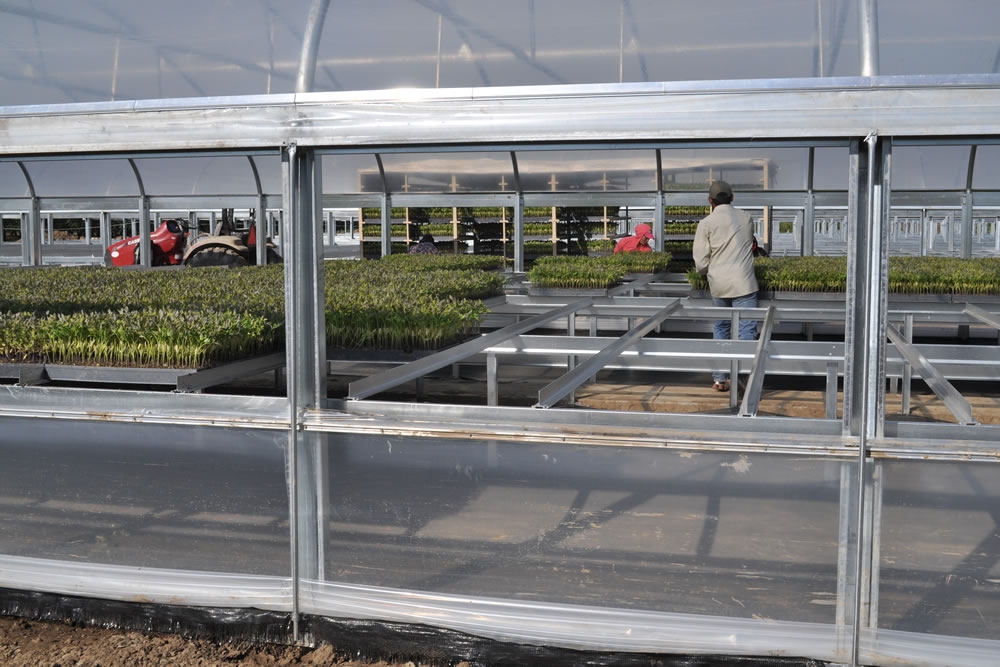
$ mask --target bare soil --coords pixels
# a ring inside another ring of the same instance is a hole
[[[318,665],[335,665],[341,667],[421,667],[415,662],[358,661],[339,654],[333,646],[325,645],[314,648],[268,644],[258,645],[245,642],[221,643],[198,639],[186,639],[178,635],[124,631],[92,627],[79,627],[61,623],[37,621],[10,617],[0,617],[0,665],[7,667],[149,667],[153,666],[190,667],[242,666],[251,667],[282,667]],[[468,667],[468,663],[458,662],[458,667]]]

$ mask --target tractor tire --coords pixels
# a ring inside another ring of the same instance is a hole
[[[190,256],[185,263],[189,266],[197,268],[202,267],[238,267],[247,266],[249,263],[245,257],[232,248],[221,246],[215,246],[206,248]]]

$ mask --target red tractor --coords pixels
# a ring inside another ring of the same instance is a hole
[[[256,230],[252,217],[247,231],[237,232],[233,216],[233,209],[223,209],[222,221],[216,226],[214,234],[200,237],[188,246],[188,229],[177,220],[164,220],[150,235],[150,242],[153,252],[151,266],[185,265],[195,267],[220,266],[244,266],[257,263]],[[140,236],[134,236],[114,243],[106,249],[105,264],[112,266],[131,266],[140,264],[139,250]],[[281,263],[281,259],[272,240],[266,239],[266,263]]]

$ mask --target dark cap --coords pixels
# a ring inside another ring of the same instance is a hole
[[[716,180],[711,183],[709,193],[709,197],[714,200],[722,200],[727,201],[733,199],[733,192],[730,185],[726,182],[721,180]]]

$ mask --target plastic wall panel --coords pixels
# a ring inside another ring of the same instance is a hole
[[[24,163],[31,178],[38,196],[138,196],[139,192],[138,182],[127,160],[111,159],[107,160],[69,160],[35,161]],[[17,177],[23,182],[24,178],[19,169]]]
[[[654,150],[641,150],[530,151],[517,152],[518,168],[522,188],[526,191],[575,191],[584,190],[594,192],[617,191],[656,191],[656,155]]]
[[[974,189],[1000,189],[1000,145],[981,145],[977,147],[972,185]]]
[[[289,504],[285,473],[286,432],[201,427],[4,418],[0,438],[0,554],[81,563],[278,576],[290,576]]]
[[[148,195],[194,194],[257,194],[257,188],[250,163],[246,157],[239,156],[227,157],[194,157],[139,159],[135,160]],[[279,162],[258,162],[258,170],[281,167]],[[275,180],[273,173],[270,182]]]
[[[1000,469],[995,464],[898,462],[883,465],[884,498],[881,522],[880,586],[878,592],[878,627],[885,630],[997,640],[1000,636]]]
[[[326,578],[338,583],[471,596],[717,616],[833,623],[836,609],[839,494],[839,463],[832,460],[573,446],[343,435],[329,435],[326,440],[330,459]]]
[[[22,197],[29,196],[30,192],[22,171],[17,164],[8,162],[0,162],[0,196],[5,197]]]

